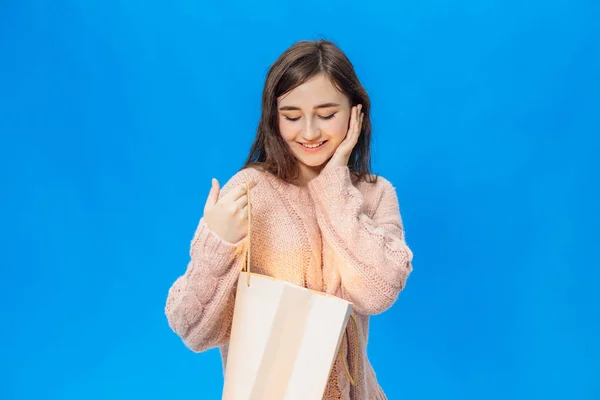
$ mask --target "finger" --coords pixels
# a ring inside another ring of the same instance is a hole
[[[362,112],[361,114],[362,105],[358,105],[356,109],[355,128],[355,136],[359,134],[360,133],[360,129],[362,122]]]
[[[360,136],[364,122],[364,114],[362,111],[359,116],[359,120],[357,130],[358,128],[357,135]]]
[[[243,184],[234,188],[224,196],[223,200],[228,200],[235,201],[246,193],[246,186],[247,185]]]
[[[244,194],[244,195],[237,199],[236,202],[238,208],[242,209],[247,206],[248,202],[248,198],[247,194]]]
[[[355,109],[355,107],[352,107],[350,111],[350,115],[348,123],[348,132],[351,129],[354,121]]]
[[[250,207],[246,206],[241,209],[238,209],[236,213],[236,217],[238,221],[245,223],[248,221],[249,212],[249,208]]]
[[[365,115],[361,114],[360,121],[358,125],[357,132],[357,140],[359,136],[360,137],[364,123],[364,116]]]
[[[212,181],[212,185],[209,194],[205,203],[205,209],[213,206],[217,203],[219,196],[220,191],[220,187],[219,183],[217,179],[213,178]]]
[[[352,147],[352,148],[356,145],[361,129],[361,123],[359,107],[361,106],[357,106],[356,109],[355,115],[354,122],[347,136],[347,145]]]
[[[357,111],[358,115],[359,126],[362,126],[362,124],[364,116],[363,108],[362,104],[360,104]]]
[[[240,215],[243,220],[246,220],[248,218],[249,208],[246,204],[240,211]]]
[[[352,136],[355,125],[356,115],[356,106],[353,106],[351,110],[349,123],[348,126],[348,130],[343,142],[342,143],[348,142],[351,136]]]
[[[353,115],[352,122],[350,129],[348,133],[347,138],[348,143],[353,143],[357,134],[357,132],[359,129],[359,106],[356,106],[353,111]]]
[[[226,200],[235,201],[239,199],[241,197],[247,194],[248,187],[246,183],[242,183],[244,184],[239,185],[233,189],[225,196]],[[251,189],[256,186],[257,182],[253,180],[249,182],[249,185],[250,189]]]

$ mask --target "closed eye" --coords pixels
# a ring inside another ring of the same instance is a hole
[[[333,118],[337,113],[337,112],[327,116],[323,116],[319,115],[319,119],[320,118],[324,120],[328,120]]]
[[[318,117],[323,120],[328,120],[334,118],[337,113],[338,112],[336,112],[326,116],[319,115]],[[287,120],[290,121],[297,121],[302,117],[292,117],[284,115],[283,117]]]

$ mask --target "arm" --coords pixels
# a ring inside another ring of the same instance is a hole
[[[234,244],[222,239],[210,229],[202,217],[192,240],[190,251],[190,260],[185,274],[179,277],[169,291],[165,311],[171,329],[178,334],[189,348],[196,352],[200,352],[223,345],[228,341],[233,313],[235,285],[244,261],[244,240]],[[221,191],[221,197],[234,187],[251,178],[249,173],[243,171],[232,178]]]
[[[344,262],[338,266],[342,282],[343,291],[358,313],[369,315],[378,314],[391,307],[404,287],[406,280],[412,269],[412,252],[406,245],[396,192],[389,182],[382,180],[375,186],[380,192],[371,218],[365,211],[365,200],[361,192],[352,185],[349,168],[343,166],[324,171],[309,183],[309,189],[314,200],[319,224],[325,238]]]

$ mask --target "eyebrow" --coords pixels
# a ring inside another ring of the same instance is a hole
[[[326,103],[320,104],[314,107],[314,109],[337,107],[341,106],[340,105],[340,104],[332,102],[330,102]],[[295,106],[283,106],[278,109],[281,111],[295,111],[300,110],[300,108]]]

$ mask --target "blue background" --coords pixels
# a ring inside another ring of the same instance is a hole
[[[163,310],[168,288],[188,264],[188,246],[214,175],[223,183],[238,170],[249,149],[260,112],[260,97],[266,69],[295,40],[323,37],[336,41],[349,55],[373,100],[374,168],[397,187],[409,244],[415,252],[414,272],[394,309],[373,319],[368,353],[389,399],[600,399],[598,215],[600,103],[600,4],[596,1],[553,0],[521,2],[505,0],[366,2],[351,1],[263,2],[239,1],[217,2],[79,1],[52,2],[5,0],[0,3],[0,229],[1,265],[0,399],[218,399],[223,378],[218,351],[192,354],[169,328]]]

